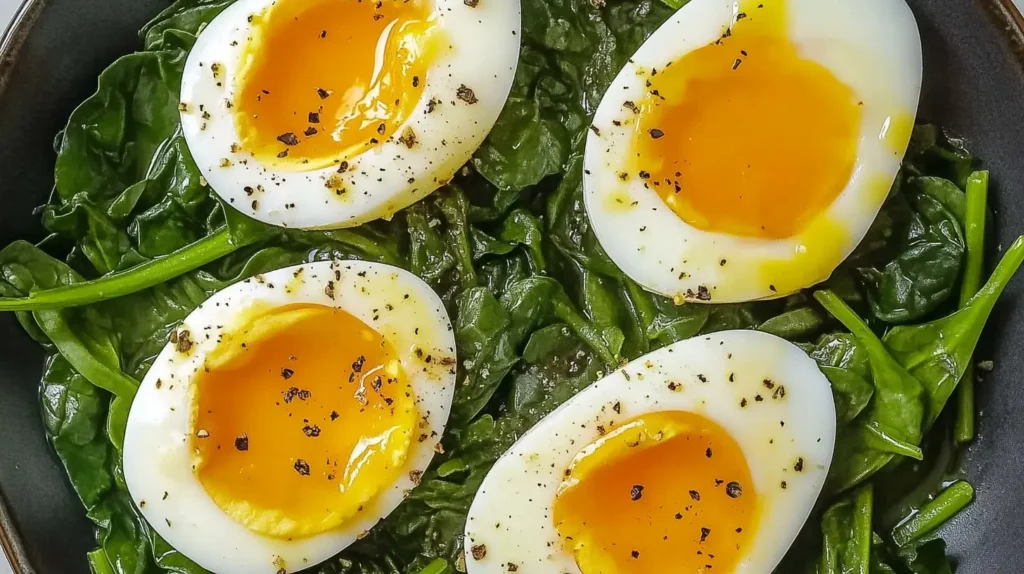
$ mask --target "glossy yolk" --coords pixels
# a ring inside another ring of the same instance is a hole
[[[837,198],[849,181],[855,164],[861,113],[855,94],[826,68],[801,56],[786,33],[783,0],[742,2],[736,23],[719,41],[692,52],[650,73],[648,94],[640,104],[635,150],[636,171],[685,222],[700,229],[734,235],[764,238],[785,238],[799,233]]]
[[[296,170],[319,169],[353,156],[386,141],[406,121],[422,96],[431,59],[431,2],[424,0],[280,0],[253,19],[253,31],[244,53],[234,101],[235,123],[242,140],[241,147],[265,164]]]
[[[280,538],[308,535],[334,528],[355,515],[398,478],[407,456],[417,416],[414,397],[389,344],[375,331],[349,313],[320,305],[291,305],[259,314],[224,338],[194,382],[191,444],[195,454],[195,474],[216,504],[237,521],[255,531]]]
[[[739,446],[723,428],[701,415],[676,410],[643,415],[614,428],[580,453],[558,491],[553,510],[556,528],[584,574],[606,574],[668,572],[732,572],[746,552],[752,538],[757,512],[757,498],[748,466]]]

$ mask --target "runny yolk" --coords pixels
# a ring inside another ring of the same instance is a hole
[[[355,515],[398,478],[407,457],[416,420],[415,398],[389,344],[381,335],[347,312],[320,305],[296,304],[261,313],[224,338],[193,383],[191,444],[194,454],[194,472],[215,503],[238,522],[259,533],[279,537],[305,536],[334,528]]]
[[[735,25],[721,39],[650,72],[648,94],[639,105],[635,150],[636,171],[687,224],[708,231],[758,238],[784,238],[796,235],[835,200],[849,182],[855,164],[861,113],[855,93],[821,65],[802,57],[786,33],[784,0],[742,1]]]
[[[240,146],[262,163],[292,170],[309,170],[329,166],[371,148],[393,136],[411,114],[422,96],[431,59],[432,0],[280,0],[252,19],[253,32],[244,50],[233,106],[236,127],[242,139]]]
[[[667,572],[732,572],[745,554],[752,539],[758,505],[750,471],[739,446],[723,427],[698,414],[679,411],[667,411],[642,415],[617,426],[583,450],[575,460],[557,494],[553,511],[555,527],[584,574],[609,574]]]

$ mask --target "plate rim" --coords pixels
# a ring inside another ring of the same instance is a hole
[[[21,47],[31,32],[34,25],[46,6],[48,0],[23,0],[9,23],[0,36],[0,99],[2,99],[11,71],[14,67]],[[2,485],[0,485],[0,548],[11,566],[14,574],[35,574],[36,571],[29,561],[22,538],[4,497]],[[983,3],[992,15],[1005,25],[1003,29],[1015,58],[1024,71],[1024,15],[1012,0],[977,0]]]

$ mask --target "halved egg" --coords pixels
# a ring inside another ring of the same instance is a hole
[[[378,520],[390,513],[419,481],[439,443],[449,413],[455,381],[455,344],[451,323],[437,295],[420,279],[401,269],[375,263],[342,261],[313,263],[278,270],[229,286],[198,307],[180,325],[143,380],[130,412],[124,446],[124,474],[131,497],[152,527],[177,550],[209,570],[221,573],[277,573],[298,571],[323,561],[364,535]]]
[[[729,331],[682,341],[643,356],[583,390],[528,431],[495,464],[483,482],[469,512],[465,540],[467,573],[478,574],[517,572],[602,573],[709,572],[770,573],[785,554],[807,518],[824,483],[833,453],[836,426],[832,395],[828,381],[807,354],[785,340],[757,331]]]
[[[190,152],[214,191],[238,210],[267,223],[294,228],[332,228],[352,226],[395,213],[443,185],[466,162],[492,128],[508,96],[516,70],[519,48],[520,0],[470,2],[454,0],[239,0],[220,13],[201,33],[186,62],[181,87],[181,125]]]
[[[902,0],[691,0],[642,45],[609,88],[598,109],[586,144],[584,182],[586,208],[601,246],[625,273],[649,290],[681,301],[734,302],[784,296],[826,279],[863,238],[889,191],[906,150],[917,109],[922,77],[921,43],[914,16]]]

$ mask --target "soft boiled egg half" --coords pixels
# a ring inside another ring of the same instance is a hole
[[[449,319],[438,297],[419,278],[398,268],[367,262],[320,262],[277,270],[227,287],[197,308],[178,327],[142,382],[129,414],[124,449],[124,474],[131,497],[152,527],[177,550],[203,567],[218,573],[284,573],[311,567],[342,550],[392,511],[418,482],[438,446],[449,412],[455,381],[455,343]]]
[[[280,226],[300,228],[339,228],[391,215],[445,184],[472,155],[494,124],[510,92],[519,54],[520,0],[480,1],[436,0],[239,0],[220,13],[201,33],[186,62],[182,79],[180,108],[183,133],[191,153],[211,188],[233,207],[261,221]]]
[[[816,365],[801,349],[775,336],[753,331],[729,331],[676,343],[639,358],[582,391],[533,427],[498,460],[483,482],[469,512],[465,542],[468,574],[504,574],[512,571],[597,574],[692,572],[767,573],[777,565],[803,526],[824,483],[833,453],[836,421],[830,385]]]
[[[609,88],[596,113],[586,146],[584,181],[585,204],[598,239],[613,261],[630,277],[649,290],[681,301],[734,302],[783,296],[827,279],[863,238],[889,192],[909,141],[918,104],[922,74],[921,44],[915,20],[904,0],[691,0],[642,45]]]

